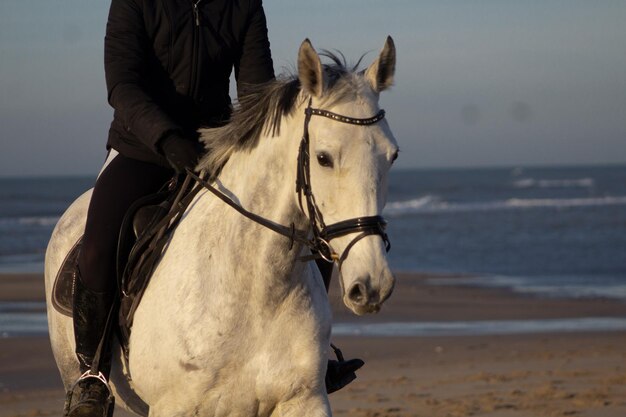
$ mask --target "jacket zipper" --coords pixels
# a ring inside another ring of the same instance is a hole
[[[192,3],[194,18],[196,27],[199,27],[200,25],[200,15],[198,7],[199,3],[203,0],[197,0]]]
[[[200,12],[198,7],[202,0],[192,0],[192,8],[194,19],[194,27],[192,47],[192,63],[190,85],[190,96],[195,98],[196,90],[196,81],[198,61],[198,53],[200,41],[199,40],[200,36],[199,32],[200,22]]]

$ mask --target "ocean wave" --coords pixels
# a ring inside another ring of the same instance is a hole
[[[393,213],[401,213],[406,212],[419,211],[442,204],[441,200],[437,197],[432,195],[426,195],[418,198],[405,201],[395,202],[388,203],[385,209],[386,212]]]
[[[489,211],[523,209],[546,208],[559,208],[582,207],[601,206],[626,205],[626,196],[616,196],[581,198],[539,199],[527,199],[513,198],[505,200],[485,202],[469,202],[457,203],[447,202],[435,196],[428,195],[421,197],[405,201],[395,202],[390,202],[386,207],[384,211],[386,215],[395,216],[422,213],[455,212]]]
[[[512,185],[516,188],[586,188],[590,188],[595,185],[595,181],[591,178],[565,179],[544,179],[525,178],[514,181]]]
[[[535,294],[547,296],[575,298],[594,298],[598,297],[603,298],[622,299],[626,299],[626,285],[613,285],[593,287],[582,285],[530,285],[526,286],[513,287],[513,290],[517,292]]]
[[[574,282],[569,282],[549,283],[554,277],[536,278],[508,276],[469,276],[471,277],[449,278],[436,278],[426,281],[431,285],[466,285],[482,287],[508,288],[516,292],[532,294],[547,297],[588,298],[608,298],[626,300],[626,283],[611,284],[607,283],[592,285],[587,285]],[[593,282],[593,277],[588,280]]]
[[[580,198],[547,199],[521,199],[513,198],[505,201],[506,207],[515,208],[553,207],[576,207],[597,206],[620,205],[626,204],[626,196],[619,196],[615,197]]]
[[[8,217],[0,218],[0,226],[54,226],[58,221],[60,217],[58,216],[33,216],[29,217]]]
[[[488,320],[466,321],[437,321],[369,323],[334,323],[332,327],[332,334],[336,336],[363,336],[386,337],[411,336],[432,337],[442,336],[520,334],[531,333],[559,333],[589,331],[626,331],[626,319],[622,317],[584,317],[582,318],[538,319],[522,320]]]

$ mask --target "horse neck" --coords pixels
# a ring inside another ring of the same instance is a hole
[[[222,189],[244,208],[277,224],[289,226],[293,223],[298,230],[306,229],[306,219],[300,212],[295,195],[296,166],[299,140],[302,134],[303,117],[296,116],[284,118],[279,135],[272,137],[261,137],[258,146],[250,151],[235,152],[224,167],[217,182]],[[249,289],[258,293],[251,298],[258,299],[280,296],[285,297],[295,285],[301,285],[303,263],[296,261],[303,247],[296,243],[290,251],[291,242],[288,238],[255,223],[220,202],[216,205],[210,204],[212,212],[206,216],[215,216],[216,206],[225,226],[223,230],[228,234],[230,253],[225,255],[233,266],[254,287]]]
[[[262,136],[259,141],[259,145],[250,151],[235,152],[224,167],[218,181],[221,186],[234,196],[242,206],[255,213],[280,224],[289,225],[294,222],[303,220],[296,203],[295,194],[296,165],[298,148],[302,127],[298,127],[298,118],[289,117],[284,119],[281,128],[281,134],[274,137]]]

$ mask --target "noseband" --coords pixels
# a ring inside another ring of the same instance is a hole
[[[305,116],[303,136],[299,148],[296,185],[301,210],[307,214],[313,235],[312,248],[320,257],[329,262],[337,262],[339,270],[354,245],[360,240],[369,235],[380,235],[388,252],[391,245],[385,230],[387,222],[381,215],[358,217],[342,221],[326,226],[322,214],[316,203],[310,180],[310,147],[309,124],[312,116],[318,116],[328,118],[335,121],[352,125],[367,126],[375,124],[385,117],[385,111],[381,109],[377,114],[369,118],[354,118],[337,114],[329,111],[313,108],[310,99],[305,112]],[[333,239],[357,232],[361,232],[347,245],[340,257],[332,248],[329,242]],[[303,196],[306,204],[306,213],[303,205]]]
[[[299,147],[296,186],[301,210],[308,216],[313,238],[308,238],[307,233],[296,230],[294,224],[289,227],[277,224],[245,209],[231,199],[204,179],[187,169],[187,175],[227,204],[244,216],[269,229],[290,239],[292,244],[296,241],[309,247],[314,255],[299,258],[304,261],[321,258],[331,263],[337,262],[339,271],[349,252],[356,243],[365,237],[371,235],[380,235],[388,252],[391,245],[385,230],[387,222],[381,215],[359,217],[338,222],[327,226],[324,222],[323,217],[315,201],[310,182],[309,122],[312,116],[320,116],[343,123],[364,126],[375,124],[384,118],[386,111],[380,110],[375,116],[368,118],[354,118],[311,107],[311,99],[309,103],[305,111],[304,133]],[[330,241],[336,238],[360,232],[347,246],[340,257],[330,246]],[[302,203],[303,197],[306,203],[306,213]],[[184,211],[186,206],[180,208]]]

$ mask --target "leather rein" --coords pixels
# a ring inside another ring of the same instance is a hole
[[[299,149],[297,168],[296,191],[298,195],[300,208],[309,219],[312,238],[307,231],[296,230],[293,223],[289,227],[281,225],[249,211],[242,207],[208,182],[188,169],[186,174],[224,202],[249,219],[291,240],[290,251],[295,241],[305,245],[312,251],[312,255],[301,257],[300,261],[308,261],[321,258],[330,263],[337,262],[339,270],[354,245],[363,238],[370,235],[379,235],[385,244],[386,250],[390,250],[391,245],[385,230],[387,222],[381,215],[358,217],[342,221],[329,225],[324,224],[323,216],[316,204],[310,181],[310,150],[309,124],[312,116],[319,116],[343,123],[362,126],[368,126],[377,123],[385,117],[385,110],[380,110],[375,116],[368,118],[354,118],[337,114],[325,110],[312,108],[310,99],[305,112],[304,130]],[[341,255],[337,254],[330,245],[331,240],[339,237],[360,232],[347,246]],[[303,204],[303,199],[306,205],[306,212]]]

